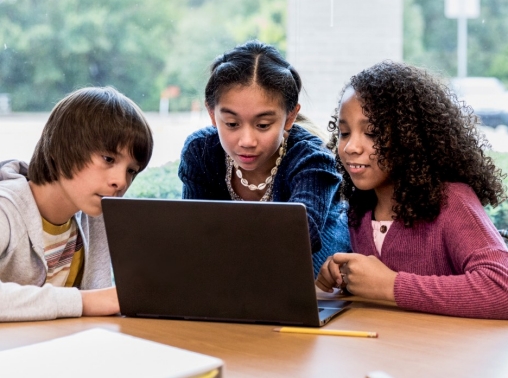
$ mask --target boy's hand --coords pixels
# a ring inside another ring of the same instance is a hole
[[[333,292],[333,288],[339,288],[343,283],[339,268],[339,266],[333,260],[331,255],[326,260],[322,266],[315,282],[316,286],[322,290],[329,293]]]
[[[367,256],[356,253],[337,253],[333,255],[333,265],[339,264],[340,268],[340,273],[348,291],[353,294],[371,299],[380,299],[384,300],[395,301],[394,294],[394,283],[397,273],[389,268],[374,256]]]
[[[112,315],[120,312],[119,304],[117,294],[116,287],[92,290],[81,290],[83,309],[82,316],[99,316]]]

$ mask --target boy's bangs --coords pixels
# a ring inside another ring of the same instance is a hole
[[[100,139],[103,141],[102,150],[112,153],[116,153],[126,147],[130,154],[137,162],[141,167],[141,171],[147,166],[152,154],[153,146],[153,139],[148,125],[141,120],[136,120],[127,127],[125,125],[125,120],[122,121],[123,125],[121,125],[117,128],[109,128],[108,132]]]
[[[109,152],[115,154],[125,147],[143,170],[147,166],[152,154],[153,140],[150,128],[142,112],[135,103],[111,87],[91,87],[77,90],[60,101],[54,108],[47,122],[30,163],[30,179],[37,184],[49,183],[58,180],[61,176],[71,180],[73,176],[91,162],[92,154]]]

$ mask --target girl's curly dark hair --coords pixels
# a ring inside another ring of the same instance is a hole
[[[400,219],[407,228],[419,221],[433,221],[446,201],[444,189],[446,182],[460,182],[468,184],[475,192],[482,204],[496,206],[506,198],[502,180],[505,176],[483,151],[491,146],[478,131],[479,118],[473,114],[473,109],[457,99],[447,86],[424,70],[402,63],[384,61],[369,68],[352,77],[342,92],[341,98],[347,88],[351,86],[362,103],[363,112],[373,127],[372,132],[376,137],[374,146],[378,159],[378,164],[386,169],[394,186],[394,211],[396,219]],[[357,227],[364,214],[376,205],[376,197],[373,190],[365,191],[356,189],[338,157],[337,144],[339,136],[338,117],[340,102],[328,126],[333,135],[328,145],[336,155],[337,167],[344,177],[341,186],[341,194],[349,203],[350,226]]]

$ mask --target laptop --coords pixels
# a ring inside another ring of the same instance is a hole
[[[318,301],[314,281],[306,208],[303,204],[264,202],[142,199],[122,198],[102,198],[102,205],[108,241],[121,312],[125,316],[136,317],[290,325],[299,326],[322,326],[346,308],[350,302],[338,300]]]

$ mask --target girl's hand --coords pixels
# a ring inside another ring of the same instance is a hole
[[[374,256],[366,256],[356,253],[337,253],[333,255],[333,264],[328,265],[340,265],[340,273],[348,291],[353,294],[371,299],[380,299],[384,300],[395,301],[394,294],[394,283],[397,272],[390,269],[378,259]]]
[[[337,288],[342,285],[342,280],[339,268],[339,265],[335,264],[331,255],[326,260],[322,266],[315,282],[316,286],[322,290],[326,292],[332,293],[334,287]]]

